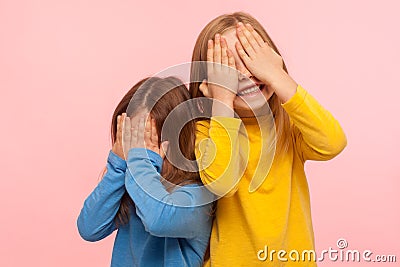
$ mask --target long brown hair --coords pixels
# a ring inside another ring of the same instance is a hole
[[[143,109],[149,111],[151,117],[155,119],[157,131],[159,138],[159,143],[161,143],[161,130],[163,129],[164,123],[167,117],[176,106],[190,99],[190,95],[186,86],[178,79],[174,77],[161,78],[157,77],[150,77],[142,80],[133,86],[125,95],[117,106],[112,116],[111,129],[111,139],[113,144],[116,140],[117,126],[117,117],[125,112],[130,116]],[[177,134],[178,138],[169,140],[168,151],[172,151],[179,149],[184,157],[192,162],[191,164],[196,163],[194,150],[195,142],[195,122],[190,119]],[[163,161],[161,175],[167,182],[169,191],[173,190],[173,185],[181,185],[195,183],[202,183],[197,171],[187,171],[191,168],[182,169],[175,166],[166,157]],[[134,204],[126,191],[122,198],[119,210],[116,216],[116,221],[117,225],[125,224],[128,222],[130,209]],[[181,108],[175,110],[173,119],[179,117],[191,118],[190,109]],[[131,103],[133,96],[135,101]],[[171,153],[171,158],[175,153]]]
[[[214,38],[215,34],[219,33],[221,34],[228,30],[235,28],[237,23],[241,22],[244,24],[249,23],[261,36],[276,53],[280,55],[278,49],[264,28],[255,18],[248,14],[243,12],[236,12],[234,13],[221,15],[214,19],[205,26],[199,35],[195,44],[192,56],[192,62],[207,61],[207,44],[209,40]],[[277,142],[277,151],[277,155],[287,151],[290,135],[290,123],[289,118],[276,94],[274,93],[268,101],[270,108],[275,119]],[[189,91],[192,98],[205,97],[199,89],[202,80],[207,79],[207,70],[205,64],[192,64],[191,73],[191,82],[189,86]],[[283,61],[283,69],[288,73],[285,63]],[[210,108],[208,104],[206,108]]]

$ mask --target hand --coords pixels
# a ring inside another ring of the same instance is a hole
[[[123,147],[122,136],[123,123],[125,119],[126,115],[126,113],[122,113],[124,114],[117,116],[117,125],[116,140],[115,140],[112,148],[112,152],[113,152],[118,156],[123,159],[125,159],[124,151]]]
[[[206,97],[217,99],[224,102],[228,102],[232,104],[237,92],[238,86],[238,73],[235,66],[235,60],[232,52],[228,49],[226,40],[217,33],[215,36],[215,43],[211,40],[208,41],[207,59],[208,83],[203,82],[199,88]]]
[[[131,149],[132,130],[133,130],[131,126],[131,119],[125,115],[127,114],[125,113],[123,113],[123,121],[122,134],[122,139],[124,158],[127,159],[127,157],[130,147]]]
[[[137,124],[131,126],[131,121],[129,117],[126,117],[125,122],[124,137],[124,151],[127,159],[128,151],[133,148],[146,148],[158,154],[163,158],[165,157],[165,152],[168,146],[168,141],[163,142],[159,148],[158,141],[158,136],[156,127],[154,119],[150,118],[149,114],[139,116]],[[147,116],[147,121],[145,120]]]
[[[145,126],[144,136],[144,140],[146,145],[146,148],[151,150],[160,155],[161,158],[164,158],[166,152],[168,148],[168,141],[164,141],[159,147],[159,141],[156,126],[156,122],[154,118],[150,118],[148,115],[148,119]]]
[[[275,52],[262,38],[254,29],[250,24],[243,25],[243,23],[238,23],[236,29],[238,38],[240,42],[237,42],[235,46],[239,55],[249,71],[259,80],[266,84],[268,86],[272,85],[277,76],[283,71],[283,62],[282,57]]]

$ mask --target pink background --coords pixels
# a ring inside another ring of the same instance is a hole
[[[400,263],[399,164],[400,134],[399,75],[400,47],[398,1],[316,1],[242,1],[150,1],[22,1],[0,0],[0,78],[1,98],[0,112],[2,127],[0,200],[1,218],[0,266],[109,266],[114,235],[96,243],[85,242],[78,236],[76,220],[84,200],[98,182],[110,146],[109,125],[113,109],[125,92],[139,79],[157,72],[169,66],[189,61],[195,40],[203,26],[214,17],[223,13],[241,10],[251,13],[260,20],[280,49],[294,79],[318,99],[341,123],[348,137],[348,146],[342,154],[330,162],[309,162],[306,166],[311,193],[313,218],[317,251],[336,246],[336,241],[342,237],[347,239],[350,249],[370,249],[376,254],[396,254]],[[319,266],[361,266],[365,265],[326,261]],[[398,264],[380,264],[376,266],[394,266]]]

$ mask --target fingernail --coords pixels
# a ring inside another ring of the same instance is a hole
[[[219,39],[220,38],[220,34],[216,34],[215,37],[215,39]]]
[[[239,27],[243,26],[243,23],[242,22],[238,22],[237,26]]]

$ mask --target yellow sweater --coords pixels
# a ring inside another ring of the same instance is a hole
[[[259,128],[255,118],[242,120],[234,118],[214,117],[209,121],[201,121],[197,123],[196,144],[196,155],[200,170],[200,175],[203,182],[215,194],[224,196],[218,200],[215,219],[213,225],[210,243],[210,259],[204,265],[214,267],[227,266],[316,266],[316,262],[308,260],[308,254],[301,255],[306,250],[314,250],[314,239],[308,186],[304,170],[304,161],[309,160],[327,160],[334,157],[343,150],[347,143],[346,138],[339,124],[330,113],[326,110],[309,94],[299,85],[296,94],[288,101],[282,105],[290,117],[292,128],[289,149],[285,155],[275,156],[269,170],[265,170],[266,179],[255,192],[249,192],[249,185],[260,156],[261,141]],[[243,175],[238,171],[242,163],[238,156],[241,150],[248,151],[249,159]],[[244,142],[240,129],[244,126],[248,136]],[[278,260],[278,250],[285,250],[286,254],[282,252]]]

